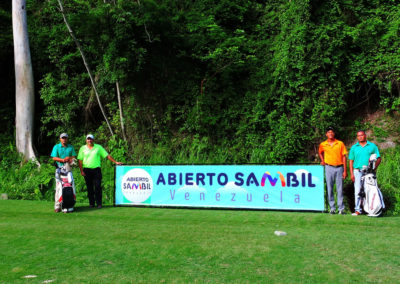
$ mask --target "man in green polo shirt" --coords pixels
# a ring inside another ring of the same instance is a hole
[[[74,158],[77,156],[73,146],[72,145],[68,143],[68,137],[67,133],[62,133],[60,136],[60,143],[56,144],[53,148],[52,153],[51,151],[51,156],[56,163],[58,168],[64,167],[64,163],[69,162]],[[61,208],[59,200],[62,193],[61,190],[63,189],[59,186],[56,186],[55,199],[55,212],[60,212]]]
[[[92,134],[88,134],[86,138],[86,145],[82,146],[79,151],[78,156],[79,165],[81,173],[85,180],[87,188],[88,194],[89,203],[90,207],[94,207],[96,202],[98,209],[102,208],[102,193],[101,182],[102,178],[101,167],[101,159],[106,158],[117,165],[121,165],[123,163],[118,162],[110,155],[107,152],[102,146],[98,144],[94,144],[94,137]]]
[[[367,141],[367,137],[365,131],[361,130],[357,132],[357,138],[358,142],[350,148],[349,159],[349,165],[350,169],[351,179],[354,183],[355,193],[355,211],[352,215],[356,216],[362,214],[361,202],[361,198],[359,194],[361,187],[361,177],[362,175],[361,170],[364,166],[368,166],[370,156],[373,154],[377,154],[377,160],[375,166],[375,170],[377,169],[381,161],[381,159],[378,148],[373,142]]]

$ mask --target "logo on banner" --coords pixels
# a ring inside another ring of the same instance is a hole
[[[151,196],[153,189],[153,182],[151,177],[149,173],[142,169],[137,168],[129,171],[123,176],[121,185],[123,196],[124,194],[125,198],[134,203],[140,203],[145,201]]]

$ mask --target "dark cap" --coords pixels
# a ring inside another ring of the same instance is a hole
[[[335,130],[332,126],[329,126],[326,128],[326,132],[331,131],[335,132]]]

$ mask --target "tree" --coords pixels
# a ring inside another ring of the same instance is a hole
[[[34,90],[33,75],[30,52],[27,25],[26,4],[26,0],[12,0],[12,7],[13,32],[14,42],[14,61],[15,69],[16,91],[16,143],[17,151],[23,154],[25,159],[37,159],[33,149],[34,109]]]

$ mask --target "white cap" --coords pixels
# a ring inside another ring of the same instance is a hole
[[[60,136],[60,138],[66,137],[67,138],[68,138],[68,134],[66,133],[62,133]]]
[[[94,136],[92,134],[88,134],[86,137],[86,139],[91,138],[93,140],[94,140]]]

